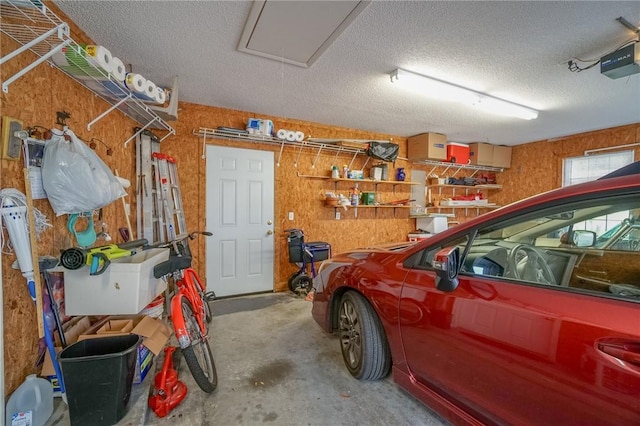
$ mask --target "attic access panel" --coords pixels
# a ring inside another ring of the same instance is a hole
[[[254,0],[237,49],[244,52],[306,68],[310,67],[318,58],[371,1],[292,1]]]

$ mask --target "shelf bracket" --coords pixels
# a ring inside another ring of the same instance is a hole
[[[203,135],[203,142],[201,158],[204,159],[206,159],[206,138],[207,136],[206,131]]]
[[[169,132],[164,136],[160,139],[160,143],[161,142],[169,136],[174,135],[175,133],[175,129],[171,128]]]
[[[296,167],[297,168],[299,161],[300,156],[303,149],[305,142],[304,144],[304,140],[300,145],[300,150],[298,152],[295,163],[294,162],[294,167]]]
[[[339,147],[336,151],[332,164],[338,165],[337,160],[338,156],[342,151],[342,147]]]
[[[160,118],[156,116],[148,123],[143,127],[141,128],[132,136],[126,141],[124,142],[124,146],[127,147],[130,142],[157,120]]]
[[[132,96],[131,92],[128,96],[122,99],[118,102],[117,103],[112,105],[111,107],[94,119],[87,124],[87,130],[90,131],[92,126],[114,110],[116,109],[122,104],[133,97]]]
[[[349,164],[348,168],[351,170],[352,168],[352,166],[358,154],[358,152],[355,152]]]
[[[278,167],[280,166],[281,158],[282,156],[285,143],[285,141],[283,140],[280,145],[280,149],[278,157],[277,163],[276,163]]]
[[[364,169],[368,163],[371,157],[367,156],[367,158],[362,166],[363,171]]]
[[[4,93],[8,93],[8,86],[21,77],[42,63],[48,60],[52,56],[60,51],[64,47],[71,43],[71,39],[64,41],[59,45],[52,49],[46,54],[41,56],[30,64],[3,82],[2,89]],[[0,60],[0,64],[31,47],[33,45],[41,41],[40,39],[45,36],[52,36],[48,33],[54,33],[59,30],[60,27],[56,27],[47,33],[24,46],[5,56]]]
[[[317,152],[313,162],[312,165],[312,169],[315,169],[315,164],[316,166],[317,161],[322,150],[325,146],[324,144],[321,144],[319,148],[318,147],[318,152]]]

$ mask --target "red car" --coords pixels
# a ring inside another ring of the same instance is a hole
[[[421,241],[345,252],[324,262],[314,282],[313,318],[328,332],[337,331],[346,368],[356,379],[373,380],[385,377],[390,370],[400,386],[453,423],[489,424],[640,425],[640,252],[637,244],[597,246],[598,237],[619,225],[640,223],[640,161],[600,180],[558,189],[503,207]]]

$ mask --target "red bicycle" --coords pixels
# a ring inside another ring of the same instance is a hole
[[[214,234],[204,231],[198,231],[178,239],[156,245],[153,247],[171,248],[169,259],[156,265],[153,272],[155,277],[167,279],[171,277],[173,282],[173,289],[166,292],[170,297],[169,314],[177,340],[189,369],[197,384],[204,392],[211,393],[217,388],[217,374],[213,357],[208,340],[208,326],[212,318],[209,302],[215,298],[215,294],[211,291],[207,292],[205,286],[195,270],[191,267],[192,259],[187,239],[195,239],[198,234],[209,236]]]

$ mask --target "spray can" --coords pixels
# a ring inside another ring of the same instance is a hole
[[[343,168],[343,178],[348,178],[348,176],[349,170],[347,165],[344,165]]]

